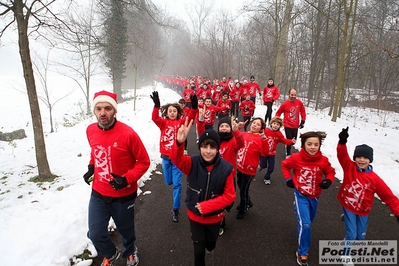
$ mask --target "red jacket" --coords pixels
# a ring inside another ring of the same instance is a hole
[[[269,87],[268,85],[264,87],[263,92],[263,100],[264,104],[268,102],[273,102],[280,98],[280,94],[279,89],[278,87],[274,85],[271,87]]]
[[[222,90],[214,90],[211,98],[213,103],[216,104],[222,97]]]
[[[243,147],[244,143],[243,135],[240,130],[235,130],[237,131],[233,131],[233,138],[230,139],[225,141],[221,140],[219,151],[221,157],[223,158],[233,166],[233,174],[234,178],[236,176],[237,162],[237,154],[240,148]],[[197,127],[198,135],[201,135],[205,130],[205,125],[203,122],[197,121]],[[218,128],[216,131],[218,132]]]
[[[284,127],[289,128],[298,128],[301,121],[305,121],[306,119],[306,113],[305,108],[303,104],[300,100],[296,99],[292,102],[289,100],[283,102],[279,108],[276,113],[276,116],[280,117],[282,113],[283,115],[284,113],[284,120],[283,118]]]
[[[216,105],[216,106],[220,108],[224,108],[225,109],[219,112],[221,114],[229,114],[229,112],[232,108],[232,104],[230,100],[228,99],[225,101],[224,101],[221,99],[219,99]]]
[[[312,156],[307,153],[303,147],[299,153],[295,153],[281,162],[281,164],[283,177],[287,180],[292,179],[296,189],[302,194],[307,197],[312,198],[316,198],[320,196],[322,190],[319,185],[323,180],[323,175],[325,175],[325,178],[329,180],[333,183],[335,175],[335,169],[331,165],[327,157],[323,155],[320,151]]]
[[[94,123],[88,126],[86,132],[89,144],[91,148],[90,161],[89,165],[95,165],[93,184],[91,188],[103,196],[112,197],[122,197],[130,195],[137,191],[137,182],[146,172],[150,165],[150,159],[146,150],[140,138],[132,128],[121,122],[116,121],[113,128],[107,130],[103,130],[98,127],[98,123]],[[127,180],[128,186],[119,190],[115,190],[108,182],[114,179],[111,173],[121,176],[125,176]]]
[[[356,163],[349,157],[346,144],[338,144],[337,149],[337,157],[343,169],[344,177],[339,191],[337,197],[342,206],[346,209],[358,215],[367,216],[372,209],[375,192],[381,200],[389,207],[395,216],[399,216],[399,200],[393,193],[383,180],[371,169],[368,171],[363,172],[358,169]]]
[[[239,88],[234,87],[231,91],[229,95],[232,102],[239,102],[241,98],[241,92]]]
[[[191,102],[191,98],[189,98],[195,94],[194,90],[186,88],[183,91],[182,96],[184,100],[188,103]]]
[[[160,140],[160,153],[166,156],[170,156],[171,150],[174,143],[176,139],[177,132],[181,125],[186,121],[182,119],[171,120],[167,118],[162,118],[159,114],[159,109],[161,108],[154,107],[152,114],[152,119],[156,125],[160,128],[161,133]],[[197,110],[191,110],[188,115],[189,121],[195,118]]]
[[[252,116],[254,112],[255,108],[255,105],[253,101],[249,100],[244,100],[240,103],[239,108],[241,110],[242,116]]]
[[[248,82],[241,85],[247,88],[247,91],[251,97],[256,97],[256,93],[258,90],[259,94],[261,93],[261,89],[259,85],[256,81],[252,82],[250,82],[252,81]]]
[[[244,139],[244,144],[242,148],[238,151],[237,160],[237,167],[239,171],[245,174],[252,176],[256,176],[256,171],[259,164],[260,156],[268,156],[267,149],[268,151],[268,146],[267,141],[262,139],[258,133],[243,132],[242,134]]]
[[[209,88],[205,90],[206,89],[200,88],[198,88],[196,92],[198,98],[200,99],[200,98],[205,100],[206,98],[210,98],[212,97],[212,93],[210,89]]]
[[[245,95],[248,94],[249,94],[249,88],[246,84],[248,83],[244,83],[240,85],[241,97],[245,99]]]
[[[236,193],[234,185],[234,177],[232,171],[227,178],[226,181],[223,194],[213,198],[200,202],[202,210],[202,214],[207,214],[225,207],[229,205],[234,201],[236,197]],[[183,151],[184,149],[184,145],[177,146],[176,142],[173,146],[173,150],[171,154],[171,160],[185,175],[189,175],[191,171],[192,165],[192,158],[188,155],[184,155]],[[203,224],[208,224],[217,223],[221,222],[224,216],[224,211],[217,215],[207,216],[200,216],[187,209],[187,213],[190,220]],[[213,165],[207,167],[210,174],[213,166]]]
[[[282,143],[285,145],[291,145],[295,144],[291,141],[293,140],[286,139],[280,130],[275,131],[269,127],[267,127],[265,131],[266,138],[268,145],[268,156],[274,156],[276,153],[276,151],[278,143]]]
[[[204,121],[206,125],[213,125],[216,117],[216,113],[228,109],[225,107],[219,107],[212,105],[210,106],[205,106]]]

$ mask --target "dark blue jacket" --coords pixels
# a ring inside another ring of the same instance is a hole
[[[190,173],[187,177],[187,181],[186,200],[185,199],[186,206],[189,210],[200,216],[202,215],[195,206],[198,203],[218,196],[223,194],[224,189],[227,177],[229,176],[233,169],[232,165],[220,157],[220,153],[217,153],[213,167],[209,173],[208,171],[207,164],[200,155],[196,155],[192,156],[192,167]],[[214,212],[203,215],[204,216],[211,216],[223,212],[223,208]]]

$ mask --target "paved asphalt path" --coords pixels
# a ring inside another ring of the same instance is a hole
[[[267,186],[262,182],[266,169],[257,173],[255,182],[251,184],[250,195],[254,205],[241,221],[235,218],[237,212],[234,206],[230,213],[226,213],[227,226],[223,235],[218,238],[217,246],[213,253],[205,255],[207,265],[251,266],[266,265],[297,265],[295,254],[297,246],[297,224],[293,208],[293,189],[287,187],[281,173],[280,163],[284,158],[284,146],[280,143],[276,157],[276,167],[271,179],[272,184]],[[172,188],[164,183],[160,165],[142,189],[152,193],[145,195],[140,195],[136,201],[136,225],[137,245],[139,253],[140,265],[169,266],[176,265],[194,265],[193,258],[193,247],[190,238],[189,224],[184,205],[185,191],[185,176],[183,176],[183,187],[181,217],[179,223],[172,223],[170,211],[172,204]],[[336,198],[340,183],[337,179],[331,187],[322,193],[315,221],[312,225],[312,240],[309,255],[309,265],[318,265],[319,240],[338,240],[343,239],[345,234],[344,223],[340,220],[341,208]],[[379,201],[375,200],[374,206],[369,218],[369,226],[366,239],[371,240],[399,240],[399,225],[394,217],[390,216],[390,209]],[[195,134],[193,130],[189,136],[189,154],[198,153],[198,148],[195,142]],[[118,233],[112,232],[112,237],[122,248]],[[95,258],[92,265],[99,266],[102,260],[100,256]],[[126,265],[126,261],[121,258],[113,265],[118,266]]]

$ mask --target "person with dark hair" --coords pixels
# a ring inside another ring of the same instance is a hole
[[[243,119],[244,123],[245,121],[244,131],[247,131],[247,128],[249,124],[249,122],[254,113],[254,111],[256,107],[253,101],[250,100],[250,96],[251,95],[247,94],[245,95],[244,96],[245,100],[241,101],[239,108],[241,112]]]
[[[268,79],[268,84],[264,87],[263,92],[263,102],[267,109],[266,111],[265,118],[265,123],[270,122],[272,117],[272,106],[275,101],[279,99],[280,95],[280,92],[278,87],[274,85],[274,80],[271,78]]]
[[[233,166],[233,177],[236,178],[237,160],[237,154],[239,150],[244,144],[243,134],[241,133],[240,129],[244,126],[244,122],[236,123],[233,118],[224,118],[220,119],[217,127],[219,136],[221,141],[220,146],[219,152],[221,157],[223,158]],[[222,221],[220,226],[219,235],[223,235],[226,224],[224,216]],[[197,123],[197,127],[200,134],[205,130],[204,123]],[[232,206],[228,206],[226,209],[229,212]]]
[[[282,169],[282,173],[287,186],[294,189],[294,208],[298,224],[297,228],[298,232],[298,248],[296,252],[297,259],[297,263],[302,266],[308,266],[308,254],[310,246],[311,236],[311,225],[315,218],[320,196],[323,189],[328,189],[334,181],[335,175],[335,170],[331,165],[327,157],[322,154],[320,150],[322,142],[327,135],[323,132],[310,131],[300,135],[301,143],[301,147],[300,151],[282,161],[281,165]]]
[[[171,162],[170,155],[174,141],[175,142],[178,129],[186,121],[180,118],[184,115],[182,107],[177,103],[171,103],[160,106],[160,101],[158,92],[154,91],[151,96],[154,103],[154,106],[152,114],[152,120],[159,128],[161,132],[160,139],[160,150],[162,161],[162,165],[164,180],[167,185],[173,185],[173,206],[171,211],[172,215],[172,222],[179,222],[179,212],[181,204],[181,195],[182,185],[181,181],[182,175],[181,171]],[[192,108],[187,116],[190,120],[195,118],[197,112],[198,102],[196,95],[192,95],[191,100]]]
[[[220,119],[225,118],[229,118],[230,116],[230,111],[232,108],[232,104],[230,100],[229,99],[229,94],[227,91],[223,91],[225,92],[222,92],[222,96],[221,99],[219,99],[216,105],[218,108],[222,108],[224,110],[221,110],[218,114],[218,118]]]
[[[244,86],[247,88],[247,92],[250,96],[250,100],[254,102],[255,105],[256,103],[256,93],[258,92],[260,97],[262,95],[261,93],[261,89],[259,85],[255,80],[255,78],[252,74],[250,77],[250,81],[241,85]]]
[[[342,167],[344,175],[342,184],[337,195],[338,200],[343,208],[343,215],[346,231],[345,240],[365,240],[368,223],[368,217],[372,209],[375,194],[388,206],[399,222],[399,199],[393,193],[383,180],[374,172],[371,164],[373,161],[373,149],[369,146],[365,144],[356,146],[354,152],[352,160],[349,156],[346,144],[349,136],[348,131],[349,127],[339,132],[339,139],[337,147],[337,154],[338,160]]]
[[[204,83],[206,84],[202,84],[197,88],[196,92],[197,98],[201,98],[205,100],[207,97],[212,98],[212,92],[210,88],[208,87],[208,83]]]
[[[306,113],[305,108],[302,102],[297,97],[297,91],[294,89],[290,89],[288,95],[289,99],[281,104],[279,108],[276,113],[276,117],[280,117],[283,113],[284,117],[284,127],[285,135],[287,139],[297,138],[298,132],[298,128],[301,130],[304,126],[306,118]],[[286,145],[286,155],[288,158],[291,154],[291,149],[292,145]]]
[[[228,109],[228,106],[218,107],[212,104],[212,99],[209,97],[205,99],[204,106],[204,116],[205,128],[208,129],[213,129],[214,121],[215,123],[216,115],[217,113],[225,110]]]
[[[271,185],[271,175],[274,171],[277,146],[280,142],[286,145],[292,145],[296,143],[296,139],[294,138],[290,140],[285,138],[280,130],[283,124],[283,120],[279,117],[275,117],[271,119],[268,128],[267,126],[265,130],[265,134],[267,138],[268,146],[268,157],[261,156],[260,165],[261,169],[268,168],[264,177],[264,183],[267,185]]]
[[[231,115],[235,117],[236,118],[238,118],[239,112],[239,107],[241,96],[241,92],[240,88],[241,84],[236,78],[234,86],[231,91],[230,94],[231,103],[232,103]]]
[[[83,176],[84,180],[89,186],[92,181],[92,191],[89,203],[88,214],[88,223],[89,229],[87,236],[92,242],[98,253],[104,257],[102,265],[113,265],[120,255],[127,260],[127,265],[133,266],[138,265],[139,260],[135,243],[136,237],[135,233],[134,208],[138,187],[137,182],[146,172],[150,165],[150,158],[140,138],[132,128],[116,119],[117,107],[117,94],[105,91],[95,93],[92,105],[94,113],[98,121],[88,126],[86,132],[88,141],[91,148],[90,159],[87,173]],[[108,225],[110,217],[112,217],[123,240],[124,248],[122,252],[113,243],[108,233]]]
[[[185,101],[185,103],[186,107],[191,108],[191,98],[195,93],[195,87],[194,83],[188,83],[182,93],[182,96]]]
[[[205,265],[205,254],[211,252],[215,249],[217,240],[219,233],[220,224],[224,216],[224,209],[233,203],[236,196],[233,178],[233,166],[221,157],[219,152],[220,146],[220,139],[219,134],[212,129],[206,130],[200,135],[198,145],[200,152],[199,154],[190,156],[183,154],[183,143],[187,140],[187,136],[193,122],[186,119],[185,123],[179,128],[175,144],[173,146],[171,157],[172,161],[183,173],[187,175],[186,204],[188,217],[190,224],[190,230],[194,248],[194,265],[199,266]]]
[[[253,205],[253,204],[249,195],[249,189],[252,181],[255,176],[259,164],[260,156],[267,156],[268,145],[264,131],[266,125],[262,118],[256,117],[251,120],[250,127],[250,131],[242,133],[244,140],[244,146],[238,151],[237,162],[237,182],[240,192],[240,203],[237,207],[238,212],[236,218],[239,219],[243,219],[246,213]]]

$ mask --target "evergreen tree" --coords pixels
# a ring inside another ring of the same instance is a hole
[[[127,22],[124,16],[124,11],[125,7],[122,0],[104,0],[106,1],[105,5],[109,7],[107,12],[104,26],[105,28],[105,64],[109,69],[109,74],[113,83],[113,90],[121,99],[122,91],[122,81],[125,77],[126,67],[127,41],[128,41],[127,32]]]

